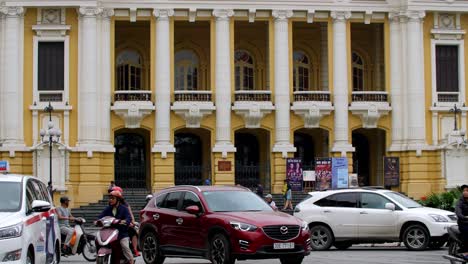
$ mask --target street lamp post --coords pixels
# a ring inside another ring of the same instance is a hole
[[[42,143],[48,143],[49,147],[49,180],[51,186],[52,184],[52,148],[54,143],[59,143],[60,137],[62,132],[58,128],[54,128],[54,125],[52,121],[51,114],[54,109],[51,104],[49,101],[48,107],[47,105],[43,110],[49,114],[48,130],[42,129],[40,130],[40,134]]]
[[[454,113],[454,131],[457,131],[457,117],[458,113],[462,112],[461,111],[461,109],[456,107],[458,106],[455,103],[454,108],[450,109],[449,111]]]

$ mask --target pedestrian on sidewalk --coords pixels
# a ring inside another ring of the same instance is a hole
[[[292,200],[292,190],[291,185],[290,185],[288,180],[286,179],[284,180],[283,193],[285,201],[284,205],[283,210],[291,209],[291,210],[293,209]]]

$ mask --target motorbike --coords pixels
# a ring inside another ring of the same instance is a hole
[[[97,257],[96,264],[103,264],[112,263],[117,264],[128,263],[123,254],[118,237],[119,231],[116,226],[121,224],[121,220],[110,216],[106,216],[96,221],[95,225],[102,228],[96,233]]]
[[[450,226],[448,229],[449,240],[448,241],[448,254],[443,256],[444,258],[449,260],[451,264],[462,263],[468,263],[468,260],[464,258],[461,256],[459,251],[463,244],[463,242],[460,236],[460,232],[457,225],[453,225],[455,226]]]
[[[94,262],[96,259],[96,253],[95,236],[86,232],[84,225],[86,221],[82,218],[75,218],[75,224],[73,234],[70,241],[69,246],[66,250],[62,250],[61,256],[66,257],[78,254],[82,254],[85,259],[90,262]],[[62,234],[61,237],[62,244],[61,247],[63,249],[65,238],[66,240],[66,235]]]

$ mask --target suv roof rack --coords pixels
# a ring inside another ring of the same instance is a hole
[[[378,190],[385,189],[385,187],[383,186],[362,186],[361,189],[370,190]]]

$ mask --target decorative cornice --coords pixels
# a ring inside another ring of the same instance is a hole
[[[349,11],[332,11],[330,14],[334,21],[344,21],[349,19],[350,17],[351,19],[351,12]]]
[[[216,17],[217,20],[227,20],[234,15],[234,11],[231,9],[215,9],[214,11],[213,9],[212,15]]]
[[[390,23],[399,23],[400,21],[400,17],[401,15],[399,11],[392,11],[388,13],[388,16]]]
[[[79,16],[84,17],[94,17],[102,13],[103,9],[102,8],[92,7],[80,7],[78,10],[78,12]]]
[[[425,16],[425,12],[423,11],[408,11],[403,14],[406,18],[407,18],[408,22],[421,22],[422,20]]]
[[[17,6],[4,6],[0,8],[0,13],[7,16],[23,16],[25,12],[25,8]]]
[[[286,20],[294,15],[292,10],[273,10],[272,12],[272,16],[276,19],[274,20]]]
[[[168,19],[170,17],[174,15],[174,9],[154,9],[153,11],[153,15],[160,20],[164,19]]]

